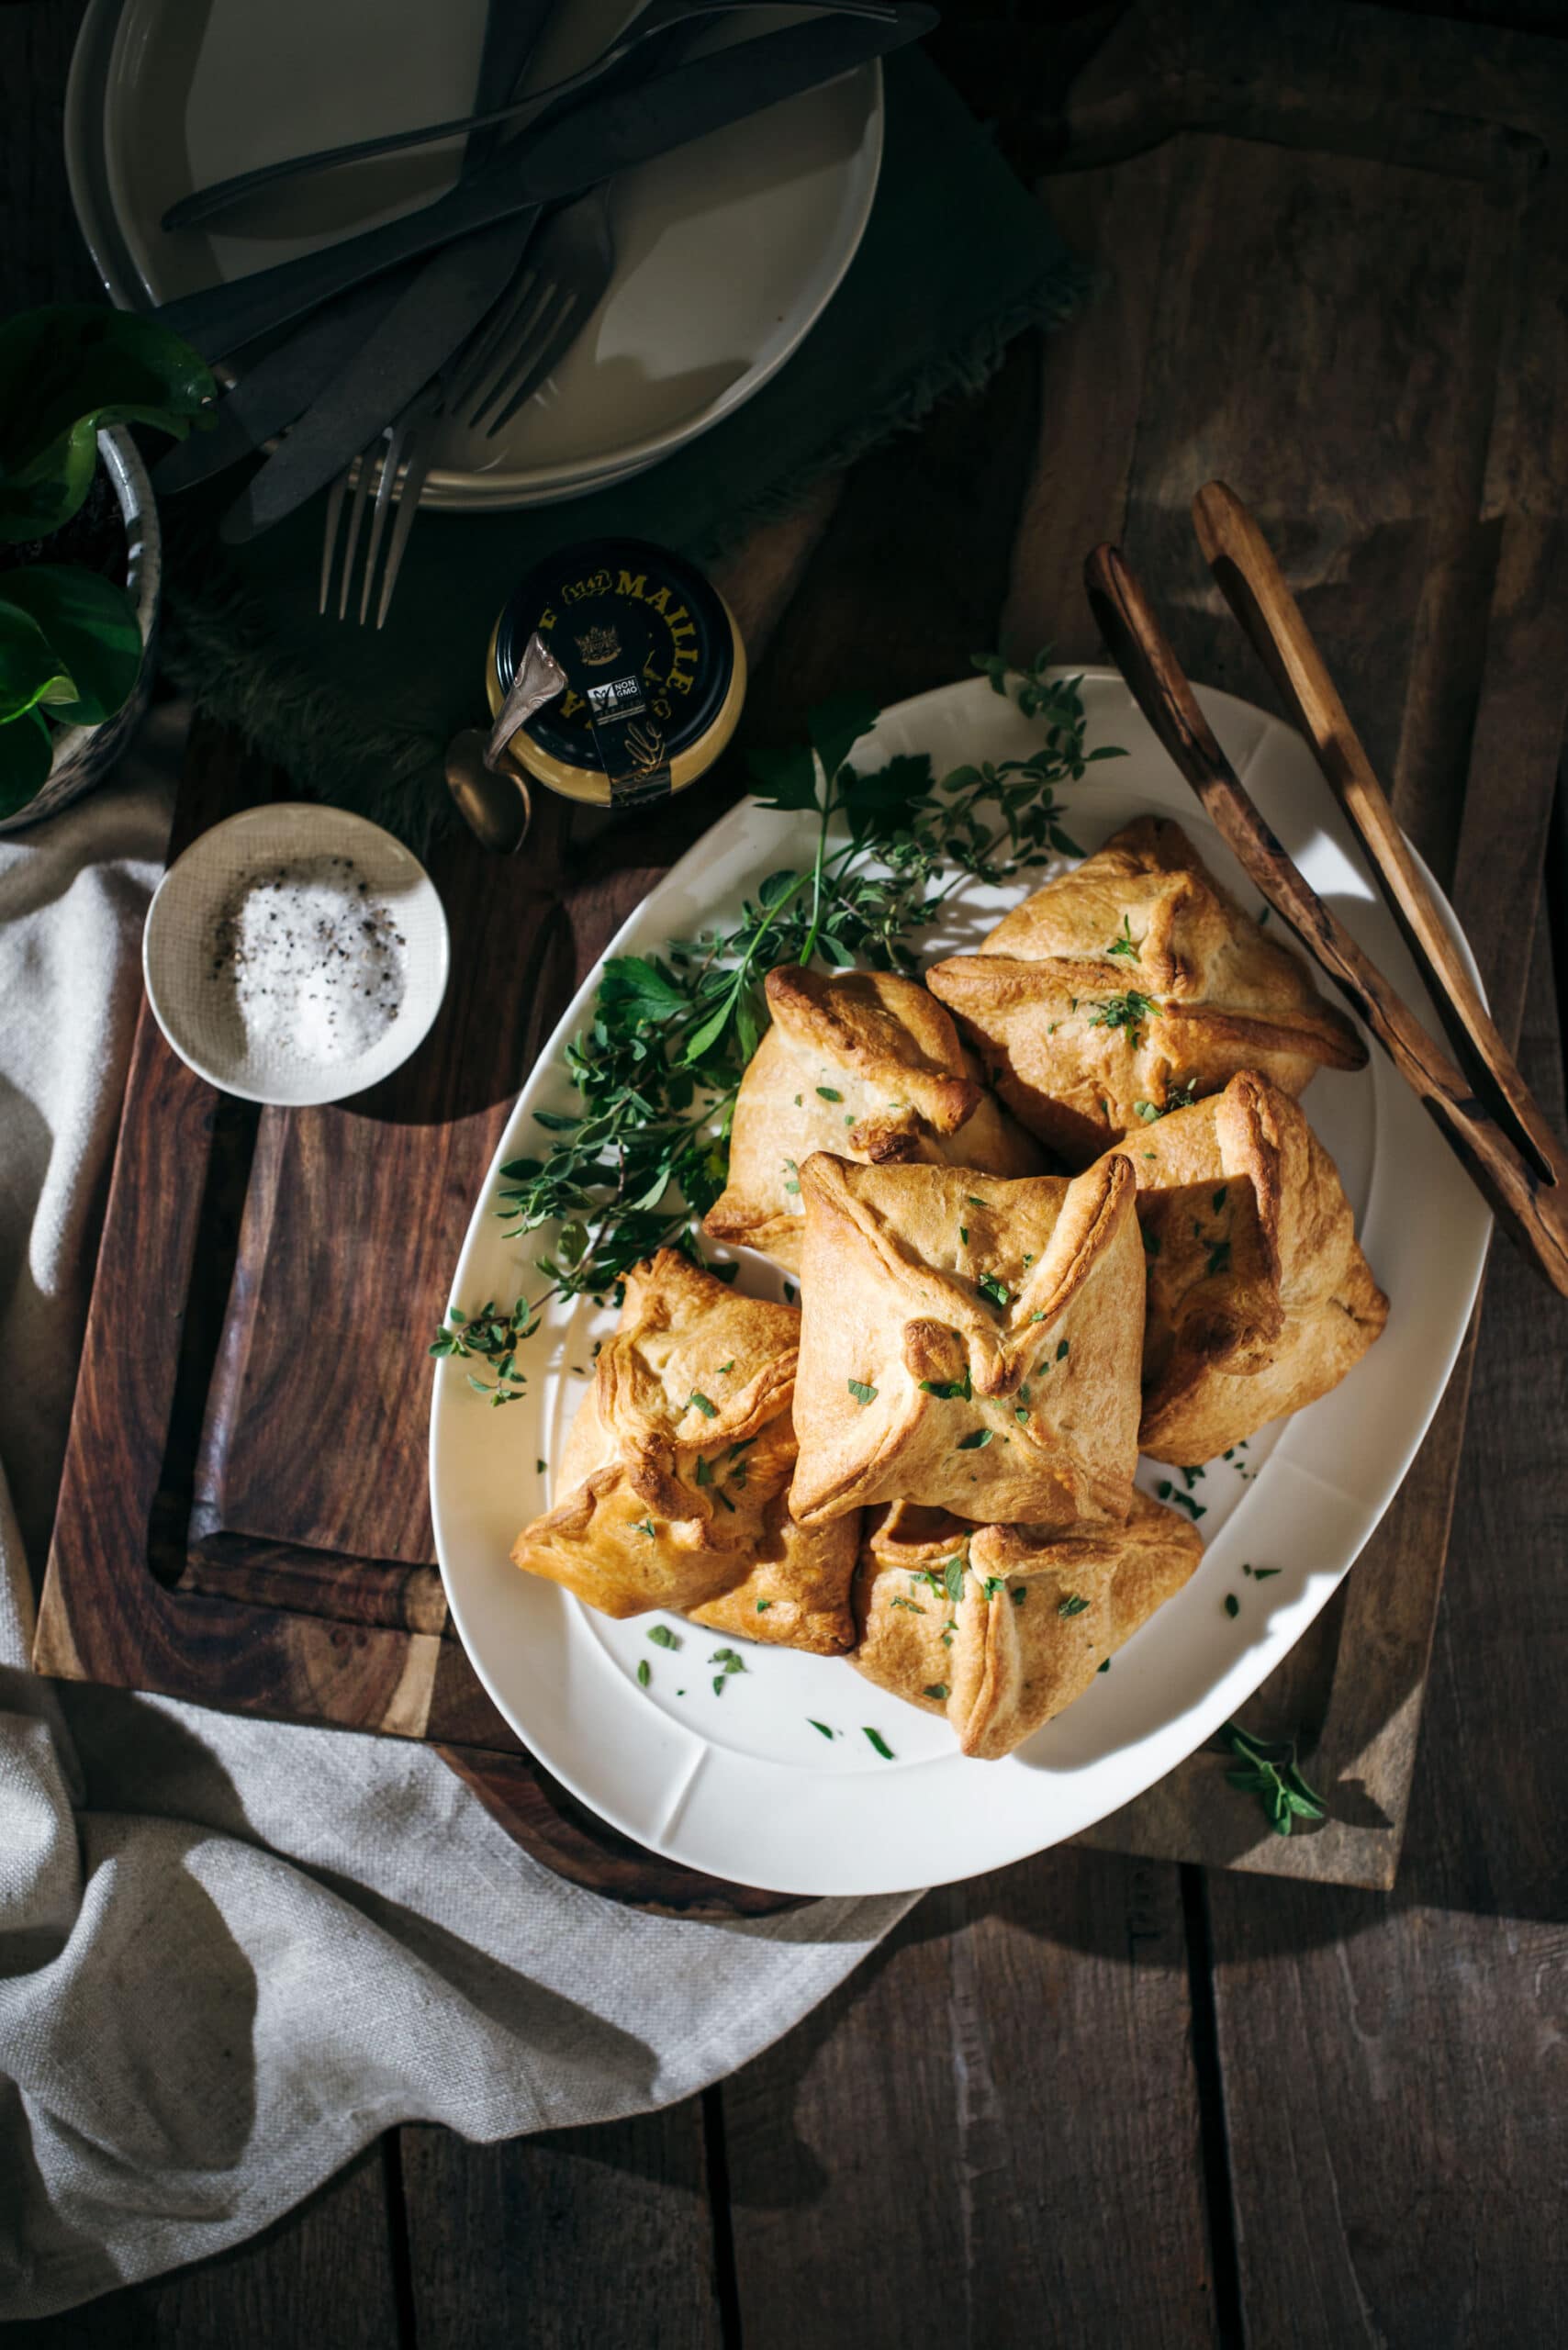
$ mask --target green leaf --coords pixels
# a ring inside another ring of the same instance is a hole
[[[784,811],[811,810],[818,807],[816,771],[808,747],[800,744],[782,749],[753,749],[747,755],[747,765],[754,780],[754,793],[759,806]]]
[[[826,1739],[831,1741],[834,1734],[834,1730],[828,1726],[813,1718],[807,1718],[809,1724]]]
[[[878,700],[863,692],[849,690],[829,698],[808,712],[807,726],[812,743],[830,784],[846,760],[855,744],[875,724],[880,711]]]
[[[28,612],[6,599],[0,599],[0,726],[30,711],[39,703],[68,704],[76,696],[75,683],[37,621]]]
[[[945,1701],[950,1693],[947,1684],[938,1683],[925,1685],[923,1694],[928,1698],[937,1701]]]
[[[955,1449],[967,1450],[982,1449],[992,1440],[993,1430],[989,1427],[982,1427],[958,1440]]]
[[[28,803],[49,776],[52,759],[52,739],[48,725],[35,708],[0,727],[0,817],[12,815]]]
[[[683,1058],[688,1066],[700,1059],[721,1037],[734,1008],[735,997],[727,996],[715,1013],[702,1023],[688,1040]]]
[[[605,964],[601,986],[601,997],[610,1002],[627,1002],[655,1019],[683,1013],[689,1007],[689,996],[653,962],[644,957],[625,956],[611,958]]]
[[[1086,1611],[1091,1603],[1085,1598],[1077,1595],[1070,1595],[1058,1602],[1058,1612],[1059,1617],[1070,1618]]]
[[[947,1597],[955,1602],[962,1598],[965,1572],[965,1561],[962,1556],[955,1556],[946,1561],[942,1571],[942,1586]]]
[[[880,1732],[874,1728],[863,1727],[863,1733],[878,1754],[884,1759],[894,1759],[892,1751],[886,1742]]]
[[[877,1398],[878,1389],[873,1385],[850,1378],[846,1383],[849,1392],[859,1405],[868,1405]]]
[[[0,539],[15,542],[50,535],[72,517],[84,498],[97,464],[96,431],[114,422],[147,422],[182,439],[196,419],[214,414],[217,388],[210,371],[195,352],[152,319],[98,304],[50,307],[17,314],[0,326]]]

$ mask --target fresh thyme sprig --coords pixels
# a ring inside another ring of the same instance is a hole
[[[805,869],[780,868],[764,880],[734,929],[670,943],[662,957],[620,956],[606,963],[588,1027],[566,1048],[580,1109],[533,1113],[546,1145],[502,1166],[499,1214],[510,1237],[556,1225],[554,1248],[533,1260],[550,1286],[501,1318],[492,1304],[468,1317],[453,1311],[429,1350],[437,1356],[480,1354],[496,1371],[494,1386],[468,1374],[498,1404],[523,1392],[515,1350],[552,1295],[602,1297],[656,1247],[676,1244],[702,1263],[698,1226],[725,1184],[731,1120],[741,1077],[769,1022],[763,986],[768,969],[788,963],[914,970],[912,939],[967,878],[999,884],[1058,854],[1083,854],[1065,830],[1058,788],[1120,750],[1085,750],[1081,678],[1051,679],[1045,652],[1018,674],[999,655],[974,655],[975,666],[1043,728],[1044,741],[1025,756],[959,767],[937,779],[928,755],[899,755],[876,770],[857,771],[849,755],[879,713],[868,697],[845,693],[810,713],[807,744],[750,755],[756,799],[765,809],[816,814],[814,851]]]
[[[1295,1740],[1268,1741],[1256,1739],[1232,1723],[1225,1724],[1219,1734],[1243,1767],[1226,1772],[1227,1782],[1235,1787],[1258,1796],[1276,1834],[1289,1837],[1296,1817],[1318,1820],[1328,1817],[1325,1804],[1305,1781],[1296,1764]]]

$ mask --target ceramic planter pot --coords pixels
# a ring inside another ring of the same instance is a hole
[[[144,649],[136,684],[121,711],[97,725],[66,728],[58,733],[50,774],[35,797],[14,814],[0,821],[0,834],[14,833],[71,803],[106,777],[125,749],[147,705],[155,665],[155,639],[161,591],[162,559],[159,520],[149,475],[129,433],[120,426],[100,430],[97,440],[100,462],[114,487],[129,548],[128,587],[135,603]]]

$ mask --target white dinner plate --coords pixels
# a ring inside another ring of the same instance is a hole
[[[1274,1669],[1348,1572],[1400,1484],[1443,1393],[1478,1288],[1491,1218],[1410,1091],[1377,1049],[1364,1072],[1320,1072],[1303,1106],[1338,1166],[1373,1272],[1392,1301],[1385,1334],[1333,1393],[1206,1467],[1193,1492],[1206,1551],[1193,1578],[1123,1649],[1084,1695],[1003,1762],[962,1758],[945,1720],[901,1705],[840,1661],[753,1646],[715,1695],[710,1658],[720,1639],[671,1616],[613,1622],[508,1561],[518,1528],[558,1496],[554,1472],[599,1339],[614,1321],[586,1300],[550,1312],[527,1353],[528,1395],[498,1412],[468,1387],[460,1361],[435,1367],[431,1483],[438,1554],[454,1617],[480,1680],[532,1751],[584,1802],[652,1851],[734,1881],[806,1895],[887,1894],[979,1874],[1069,1838],[1135,1797],[1199,1746]],[[1418,1013],[1432,1018],[1411,962],[1307,749],[1281,722],[1206,688],[1199,701],[1260,810],[1313,884]],[[1066,790],[1070,834],[1090,850],[1139,812],[1173,815],[1246,907],[1260,901],[1112,671],[1090,670],[1083,689],[1090,741],[1128,750]],[[773,869],[810,859],[815,820],[742,804],[719,822],[628,920],[609,952],[658,953],[666,940],[738,920],[742,900]],[[563,1019],[517,1104],[475,1209],[451,1292],[465,1310],[525,1290],[548,1233],[522,1246],[503,1237],[492,1210],[500,1162],[538,1148],[534,1110],[575,1107],[562,1051],[588,1016],[597,968]],[[858,762],[925,750],[940,774],[959,762],[1017,755],[1037,745],[1039,730],[980,678],[922,696],[883,713]],[[1025,890],[962,890],[929,952],[972,945]],[[780,1275],[756,1254],[739,1249],[745,1290],[777,1296]],[[649,1645],[656,1622],[667,1622],[680,1648]],[[1278,1571],[1261,1584],[1242,1575],[1243,1564]],[[1141,1483],[1168,1473],[1143,1463]]]
[[[168,205],[193,187],[286,154],[462,114],[471,106],[485,15],[484,0],[337,0],[327,9],[298,0],[259,10],[247,0],[93,0],[82,29],[68,96],[67,154],[76,214],[109,293],[137,308],[257,270],[414,207],[452,184],[458,151],[454,141],[268,193],[211,229],[166,234],[157,225]],[[783,364],[818,319],[856,252],[869,213],[882,151],[881,73],[875,63],[621,176],[612,195],[619,265],[610,289],[549,382],[496,439],[446,425],[421,502],[466,509],[549,503],[640,472],[734,412]],[[535,65],[535,84],[552,83],[599,50],[629,13],[625,0],[573,0],[558,7]],[[798,11],[765,11],[714,32],[711,46],[799,19]]]

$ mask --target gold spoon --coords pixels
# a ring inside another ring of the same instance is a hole
[[[463,728],[450,741],[445,751],[444,770],[448,789],[469,828],[485,847],[502,855],[514,855],[528,834],[532,813],[530,791],[521,778],[496,774],[484,764],[489,735],[478,728]]]

